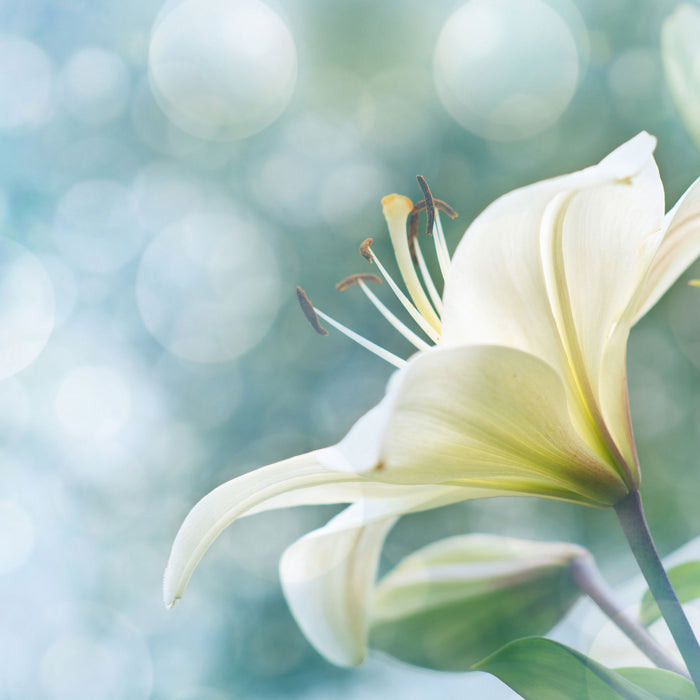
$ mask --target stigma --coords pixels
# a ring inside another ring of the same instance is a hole
[[[365,260],[375,265],[380,274],[362,273],[354,274],[338,283],[336,289],[343,292],[357,286],[386,321],[418,351],[425,351],[440,343],[442,303],[439,287],[443,287],[450,267],[450,257],[440,219],[440,210],[452,218],[458,214],[442,200],[434,198],[424,178],[417,176],[424,198],[415,205],[407,196],[392,194],[382,198],[382,207],[389,233],[399,277],[395,280],[372,248],[374,240],[368,237],[360,244],[360,253]],[[318,318],[399,369],[406,364],[405,360],[348,328],[323,312],[311,303],[304,291],[297,287],[297,296],[301,307],[310,324],[319,334],[328,335],[321,323]],[[426,214],[427,232],[433,244],[441,279],[436,282],[430,272],[419,241],[418,222],[423,210]],[[383,279],[410,318],[404,321],[391,311],[369,287],[369,283],[381,283]]]

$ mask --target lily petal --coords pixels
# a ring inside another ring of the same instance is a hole
[[[482,495],[480,490],[473,494],[467,489],[459,487],[427,487],[414,488],[412,495],[377,501],[357,502],[340,513],[323,526],[299,539],[286,550],[280,561],[280,576],[284,592],[292,613],[305,635],[320,653],[333,663],[343,666],[359,665],[366,655],[370,615],[370,604],[381,550],[385,537],[400,515],[443,505]]]
[[[539,358],[516,349],[496,346],[469,346],[458,348],[439,348],[419,356],[400,374],[401,380],[387,399],[394,402],[382,444],[379,463],[366,477],[396,483],[442,483],[498,490],[505,494],[524,493],[602,506],[612,505],[629,492],[629,486],[606,454],[597,452],[581,438],[570,418],[564,386],[558,373]]]
[[[163,591],[165,604],[170,608],[181,597],[197,564],[219,534],[237,518],[270,509],[300,505],[332,503],[344,503],[361,498],[385,498],[398,493],[393,486],[363,481],[361,475],[336,471],[324,466],[319,457],[323,449],[298,456],[251,471],[221,485],[200,500],[190,512],[181,526],[173,544],[164,578]]]
[[[495,344],[517,348],[540,357],[554,367],[559,367],[565,360],[546,285],[540,249],[542,224],[547,208],[555,197],[563,193],[571,193],[596,185],[626,181],[647,167],[652,156],[655,139],[644,132],[616,150],[599,164],[575,173],[558,177],[515,190],[499,198],[481,213],[467,230],[455,253],[445,288],[442,345],[449,346],[472,344]]]
[[[663,238],[652,263],[638,303],[634,319],[635,323],[651,309],[660,298],[685,270],[691,264],[700,256],[700,179],[698,179],[688,189],[666,216],[664,221]]]
[[[386,535],[399,517],[382,517],[364,526],[356,524],[358,513],[362,514],[364,504],[356,503],[342,512],[323,527],[305,535],[286,550],[280,561],[280,575],[285,595],[295,619],[307,638],[321,654],[333,663],[343,666],[359,665],[363,660],[366,652],[368,622],[366,611],[373,587],[382,546]]]

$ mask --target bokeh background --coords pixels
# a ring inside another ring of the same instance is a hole
[[[684,128],[665,81],[660,49],[661,26],[677,3],[658,0],[435,0],[293,0],[259,3],[248,0],[3,0],[0,8],[0,698],[209,700],[297,698],[511,697],[495,680],[414,670],[375,654],[359,671],[334,668],[309,647],[284,605],[277,578],[278,556],[292,540],[327,520],[338,508],[299,508],[256,516],[234,524],[201,562],[184,600],[171,612],[162,608],[160,584],[172,537],[192,504],[214,486],[256,466],[337,441],[357,417],[380,398],[392,368],[336,333],[321,339],[308,327],[295,301],[294,286],[301,283],[320,308],[401,355],[410,351],[355,290],[336,293],[335,282],[365,268],[356,246],[370,235],[381,258],[391,259],[379,201],[389,191],[421,198],[414,177],[420,172],[461,217],[444,225],[451,250],[472,218],[495,197],[519,185],[591,164],[643,128],[659,137],[657,156],[670,205],[700,173],[700,158]],[[629,347],[630,394],[648,518],[663,554],[700,532],[697,471],[700,448],[700,291],[687,286],[692,269],[633,331]],[[383,568],[433,539],[470,530],[574,541],[590,547],[611,583],[621,583],[636,572],[612,513],[530,499],[495,499],[404,518],[387,541]],[[236,71],[237,61],[252,57],[254,69]]]

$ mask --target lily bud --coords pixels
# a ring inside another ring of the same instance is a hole
[[[376,586],[373,600],[370,645],[409,663],[438,670],[465,671],[507,643],[522,637],[547,633],[565,614],[582,593],[571,575],[571,564],[577,559],[590,556],[585,549],[568,543],[547,543],[476,534],[448,538],[432,544],[407,557]]]

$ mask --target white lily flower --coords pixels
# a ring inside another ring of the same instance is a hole
[[[408,233],[418,209],[407,198],[392,194],[382,201],[406,295],[373,253],[369,238],[361,249],[384,276],[418,326],[416,334],[399,320],[370,292],[364,275],[354,279],[388,321],[415,345],[418,352],[407,362],[363,338],[314,308],[299,289],[302,308],[322,333],[317,315],[397,367],[383,400],[359,420],[337,445],[269,465],[232,480],[206,495],[187,516],[174,542],[164,581],[164,600],[169,607],[181,596],[197,563],[219,533],[239,516],[299,504],[354,503],[329,523],[293,544],[282,558],[281,573],[285,594],[301,627],[320,652],[339,665],[359,663],[366,652],[369,602],[383,539],[398,515],[471,498],[505,495],[535,495],[603,507],[613,505],[639,487],[640,476],[628,408],[625,368],[626,343],[631,325],[647,311],[700,252],[700,188],[697,181],[665,217],[663,187],[652,155],[656,139],[643,132],[593,167],[514,190],[495,201],[469,226],[451,262],[437,213],[432,235],[446,288],[440,300],[418,244]],[[432,214],[432,196],[425,186],[427,209]]]

